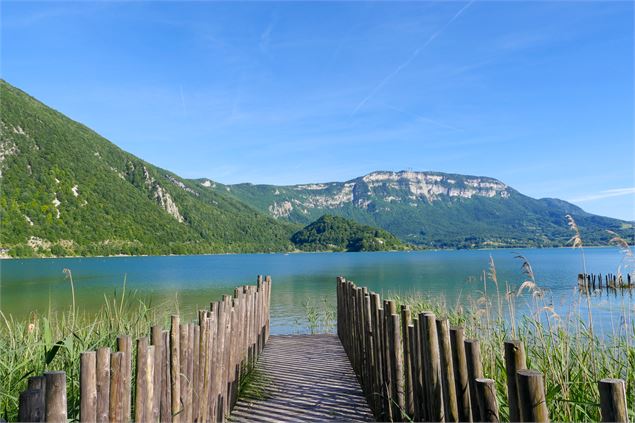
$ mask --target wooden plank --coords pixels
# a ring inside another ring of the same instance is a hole
[[[239,399],[231,415],[232,422],[252,422],[307,421],[311,422],[324,421],[374,421],[373,417],[349,360],[338,338],[334,335],[304,335],[278,336],[272,335],[269,340],[257,365],[258,372],[262,375],[262,380],[256,388],[263,393],[257,397]]]
[[[66,423],[67,417],[66,375],[64,371],[51,371],[44,373],[46,383],[45,394],[45,420],[50,423]]]

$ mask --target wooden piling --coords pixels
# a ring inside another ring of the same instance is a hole
[[[124,373],[125,371],[123,361],[124,363],[124,353],[120,351],[119,352],[111,353],[110,360],[111,367],[110,372],[110,384],[109,407],[109,422],[114,423],[127,422],[128,418],[124,418]]]
[[[110,348],[104,347],[106,348],[98,348],[96,356],[96,423],[104,423],[108,422],[109,418],[110,388],[110,372],[111,362],[110,364],[111,353]]]
[[[45,416],[45,387],[37,389],[28,388],[19,394],[19,402],[18,419],[22,422],[44,422]]]
[[[162,330],[160,326],[156,325],[151,327],[151,343],[154,347],[154,358],[153,371],[154,375],[153,386],[152,413],[152,422],[160,422],[161,389],[163,381],[162,368],[162,364],[164,359]]]
[[[44,373],[46,383],[45,394],[45,420],[50,423],[66,423],[67,417],[66,375],[64,371],[51,371]]]
[[[472,421],[472,414],[470,402],[470,397],[467,362],[466,357],[464,340],[464,331],[462,327],[454,327],[450,329],[450,337],[454,370],[455,390],[456,388],[459,421],[464,422],[468,422]]]
[[[160,406],[160,422],[172,422],[172,413],[171,382],[172,384],[171,375],[171,357],[172,353],[170,345],[170,332],[166,330],[161,332],[163,343],[163,348],[162,350],[163,354],[161,362],[161,377],[162,383],[161,383]]]
[[[97,408],[96,404],[97,400],[96,371],[96,352],[92,351],[80,353],[80,422],[96,422],[97,418]]]
[[[123,352],[124,353],[122,361],[123,391],[123,417],[128,421],[131,417],[131,397],[132,375],[132,338],[126,334],[117,338],[118,351]]]
[[[411,312],[408,305],[401,305],[401,325],[403,340],[403,355],[404,377],[404,391],[405,411],[409,417],[414,417],[414,394],[412,378],[412,358],[410,336],[409,328],[411,321]]]
[[[476,379],[483,378],[483,374],[479,340],[471,340],[465,340],[464,343],[467,365],[470,401],[473,419],[477,419],[481,417],[480,407],[478,401],[476,382]]]
[[[147,337],[143,337],[136,340],[137,351],[136,362],[136,376],[135,385],[136,389],[135,402],[135,422],[145,422],[150,416],[145,416],[145,404],[150,400],[148,397],[147,374],[148,348],[148,341]]]
[[[437,319],[436,324],[440,357],[441,381],[442,380],[445,421],[452,422],[459,422],[459,416],[456,389],[454,375],[454,368],[452,354],[450,335],[450,324],[448,319]]]
[[[426,312],[419,315],[419,319],[423,326],[424,337],[423,340],[423,345],[425,364],[425,385],[427,388],[428,418],[430,421],[441,422],[445,422],[445,407],[443,399],[443,390],[441,376],[441,365],[439,347],[436,325],[436,318],[434,314],[430,312]]]
[[[480,412],[480,422],[500,422],[496,395],[496,389],[494,380],[483,378],[476,378],[475,383]]]
[[[524,347],[523,343],[518,340],[510,340],[504,342],[504,350],[506,370],[508,394],[509,412],[510,421],[515,422],[520,421],[520,417],[519,398],[517,386],[517,379],[516,375],[518,370],[526,369],[526,363]]]
[[[181,421],[181,388],[180,365],[180,337],[179,328],[180,324],[178,315],[172,315],[171,318],[170,341],[170,348],[171,352],[170,361],[170,369],[171,401],[171,414],[173,422],[178,423]]]
[[[547,405],[546,404],[543,377],[542,373],[532,370],[525,369],[517,371],[517,384],[519,400],[519,405],[521,421],[526,422],[549,422]]]
[[[623,422],[628,423],[628,416],[626,400],[625,380],[607,378],[599,381],[598,385],[600,396],[600,405],[602,422]]]

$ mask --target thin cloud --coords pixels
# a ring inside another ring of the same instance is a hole
[[[423,116],[416,113],[410,112],[389,104],[383,103],[386,107],[400,113],[413,118],[420,121],[432,124],[441,128],[448,129],[456,131],[463,131],[463,129],[457,127],[446,123]]]
[[[354,115],[387,83],[396,76],[404,69],[410,65],[425,48],[441,34],[443,33],[445,29],[463,13],[475,0],[470,0],[467,4],[460,9],[455,15],[438,30],[431,35],[425,43],[413,51],[409,58],[398,66],[393,72],[389,74],[377,85],[370,92],[355,108],[352,114]]]
[[[627,188],[621,188],[605,190],[598,193],[585,196],[570,200],[572,202],[587,202],[602,199],[635,194],[635,187],[629,187]]]
[[[277,22],[277,17],[278,16],[274,15],[265,29],[260,36],[260,40],[259,47],[262,53],[268,53],[271,42],[271,34]]]

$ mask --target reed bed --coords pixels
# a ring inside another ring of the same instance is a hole
[[[562,316],[558,315],[548,299],[548,294],[541,289],[539,282],[535,280],[530,264],[524,257],[518,256],[526,280],[515,289],[507,285],[499,287],[494,261],[490,260],[489,271],[483,279],[483,289],[480,296],[449,305],[443,298],[418,294],[389,296],[399,305],[408,303],[414,316],[423,311],[433,311],[437,317],[447,317],[453,325],[464,326],[467,338],[474,338],[480,341],[485,377],[495,379],[501,419],[509,421],[509,413],[504,356],[504,340],[519,339],[525,344],[528,368],[538,370],[545,375],[546,398],[551,421],[600,421],[597,380],[608,377],[625,379],[627,387],[627,404],[630,404],[629,415],[631,421],[635,420],[635,415],[632,404],[635,404],[635,311],[623,302],[619,310],[612,310],[621,316],[615,320],[608,331],[600,331],[593,326],[593,310],[588,295],[578,291],[572,293],[569,312]]]
[[[151,301],[127,290],[124,283],[120,291],[116,291],[109,297],[105,296],[103,305],[97,310],[84,310],[79,308],[74,300],[74,285],[70,271],[66,271],[69,287],[73,301],[69,309],[57,312],[51,311],[45,315],[31,313],[27,319],[17,320],[0,312],[0,417],[7,421],[18,421],[18,393],[25,389],[28,377],[37,375],[48,370],[62,370],[66,372],[68,396],[69,418],[76,420],[79,416],[79,373],[80,353],[106,346],[116,350],[116,336],[127,333],[134,339],[148,334],[152,325],[160,324],[168,328],[170,315],[178,313],[178,302],[153,305]]]

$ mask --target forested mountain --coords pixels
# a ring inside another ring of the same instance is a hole
[[[345,218],[325,215],[294,234],[291,239],[298,249],[309,251],[384,251],[403,250],[408,248],[389,232],[366,225],[362,225]]]
[[[120,149],[88,128],[66,117],[2,80],[0,84],[0,172],[0,217],[2,224],[0,246],[12,255],[27,256],[35,253],[61,255],[159,254],[285,251],[293,248],[289,238],[299,227],[264,215],[232,197],[209,189],[152,165]]]
[[[633,242],[633,223],[589,214],[574,205],[555,199],[533,199],[492,178],[425,172],[377,172],[345,182],[283,186],[242,184],[225,185],[206,179],[188,180],[127,153],[83,125],[68,118],[0,79],[0,255],[22,256],[46,255],[176,254],[226,252],[257,252],[336,249],[355,250],[397,249],[402,247],[385,230],[395,235],[403,242],[425,247],[458,248],[517,246],[564,246],[571,236],[564,214],[574,215],[586,244],[606,244],[610,236],[605,230],[612,230]],[[357,223],[381,228],[385,231],[357,225],[325,214],[347,218]]]
[[[534,246],[545,247],[567,245],[572,234],[567,225],[566,214],[571,214],[577,222],[587,245],[606,245],[611,237],[607,230],[613,230],[633,243],[633,223],[587,213],[577,206],[558,199],[535,199],[524,195],[494,178],[431,172],[418,172],[408,171],[394,172],[378,171],[349,181],[285,186],[241,184],[223,185],[203,179],[198,181],[212,191],[230,193],[240,200],[279,220],[307,224],[325,213],[352,219],[357,222],[385,229],[405,242],[422,246],[440,248],[510,247]]]

